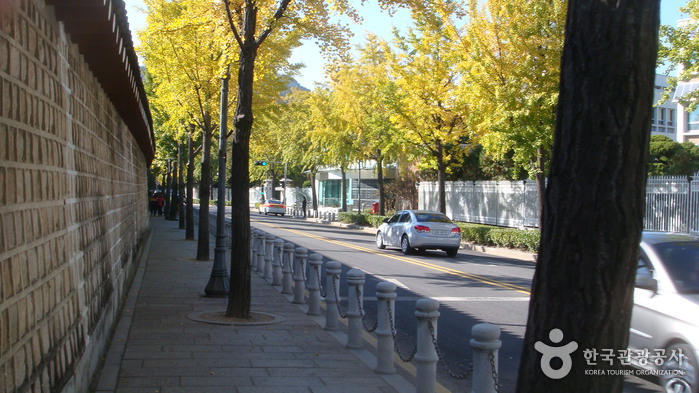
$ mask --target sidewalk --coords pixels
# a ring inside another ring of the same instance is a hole
[[[202,297],[214,261],[195,261],[196,241],[184,241],[184,231],[177,228],[179,223],[155,217],[151,219],[152,234],[150,251],[140,265],[110,347],[95,392],[100,393],[165,393],[188,392],[200,393],[271,392],[293,393],[298,392],[329,393],[412,392],[415,388],[399,375],[382,376],[373,372],[373,357],[367,350],[349,350],[344,348],[343,333],[325,331],[318,323],[318,319],[310,316],[256,274],[252,274],[252,310],[281,316],[282,322],[263,325],[220,325],[197,322],[188,318],[191,314],[226,310],[227,299]]]

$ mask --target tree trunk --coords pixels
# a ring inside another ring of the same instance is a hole
[[[209,218],[211,183],[211,154],[212,130],[210,114],[206,113],[204,116],[204,126],[202,144],[201,177],[199,191],[199,217],[198,240],[197,255],[196,259],[202,261],[209,260],[210,256],[210,241]]]
[[[173,221],[177,220],[179,194],[178,196],[179,187],[177,183],[178,179],[178,162],[176,158],[173,162],[173,169],[171,181],[171,197],[170,210],[169,214],[168,219]],[[178,152],[179,150],[179,144],[178,146]]]
[[[383,163],[383,159],[380,148],[379,150],[378,148],[376,157],[377,173],[377,178],[379,197],[379,215],[385,215],[385,195],[384,184]]]
[[[190,125],[190,129],[188,133],[188,153],[187,168],[186,191],[187,198],[186,203],[186,234],[185,239],[190,240],[194,240],[194,229],[193,206],[194,161],[193,144],[192,138],[194,125]]]
[[[277,199],[275,194],[276,176],[275,170],[274,167],[274,163],[271,163],[270,168],[270,177],[271,179],[270,194],[269,198],[273,199]]]
[[[347,209],[347,183],[346,170],[344,164],[340,166],[341,174],[341,196],[340,194],[341,202],[341,211],[346,213]]]
[[[544,148],[539,147],[537,156],[537,160],[536,167],[538,168],[536,172],[535,177],[537,193],[537,219],[538,227],[542,229],[543,208],[544,202],[544,198],[546,187],[546,170],[545,163],[546,159],[544,156]]]
[[[312,207],[314,211],[314,215],[316,211],[317,213],[318,207],[318,202],[316,184],[316,174],[317,170],[313,169],[312,171],[311,169],[311,178],[312,200]]]
[[[172,174],[171,161],[172,160],[168,159],[167,166],[167,172],[165,192],[165,196],[164,217],[165,219],[169,219],[170,215],[170,211],[172,202],[172,187],[171,180]]]
[[[235,233],[231,238],[231,271],[229,299],[225,316],[246,319],[250,319],[251,293],[250,236],[249,177],[249,147],[250,135],[253,123],[252,99],[253,94],[254,66],[257,53],[257,46],[254,39],[257,11],[253,3],[246,2],[243,18],[242,43],[239,59],[237,100],[234,118],[234,129],[231,162],[232,198],[232,227]]]
[[[436,142],[436,152],[435,157],[437,162],[438,174],[438,210],[446,215],[446,193],[445,189],[446,177],[446,164],[444,160],[443,146],[441,140],[437,139]]]
[[[178,187],[179,188],[178,193],[179,196],[178,201],[179,228],[180,229],[185,229],[185,204],[183,203],[183,199],[185,196],[185,185],[184,181],[183,158],[183,148],[182,144],[178,144],[178,164],[179,168]]]
[[[583,355],[584,350],[613,350],[615,355],[627,345],[644,204],[646,165],[658,38],[659,0],[619,1],[597,0],[570,0],[562,62],[560,94],[549,184],[546,190],[540,251],[533,286],[517,388],[518,393],[542,392],[622,392],[623,375],[601,376],[585,375],[588,368],[599,372],[623,369],[619,362],[600,362],[595,366],[587,365]],[[558,358],[544,371],[550,360],[534,348],[536,342],[542,353],[552,355],[545,348],[572,345],[572,368],[566,374]]]

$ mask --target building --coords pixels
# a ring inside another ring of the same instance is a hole
[[[678,104],[673,99],[673,94],[668,99],[660,103],[653,107],[652,112],[651,135],[664,135],[676,141],[678,140],[678,125],[677,120]],[[668,87],[667,76],[660,74],[656,74],[654,96],[654,103],[658,103]]]
[[[0,384],[4,392],[85,392],[105,350],[120,307],[150,233],[147,203],[147,169],[154,156],[152,122],[136,56],[134,52],[123,0],[0,0]]]
[[[342,174],[339,168],[335,167],[320,168],[316,175],[316,186],[319,206],[333,208],[337,208],[341,207],[342,199],[345,198],[349,210],[356,210],[361,201],[362,210],[370,209],[372,204],[378,202],[378,178],[376,165],[376,161],[371,160],[358,164],[350,165],[345,174],[347,185],[346,195],[342,196]],[[389,165],[384,168],[383,176],[386,183],[395,178],[396,169],[394,165]]]
[[[695,90],[699,87],[699,79],[696,78],[688,81],[679,81],[672,97],[672,102],[677,106],[677,138],[673,138],[678,142],[682,142],[689,141],[695,144],[699,144],[699,109],[689,113],[679,100],[684,95]],[[679,28],[689,25],[692,21],[691,19],[683,19],[676,22]]]
[[[699,86],[699,80],[693,80],[688,82],[679,82],[675,91],[673,100],[676,104],[677,108],[678,118],[682,120],[678,122],[678,137],[676,140],[679,142],[689,141],[695,144],[699,145],[699,108],[689,113],[679,100],[683,95],[696,90]]]

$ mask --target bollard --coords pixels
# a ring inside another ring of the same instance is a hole
[[[394,349],[394,340],[392,330],[391,321],[395,321],[395,300],[397,296],[396,291],[396,285],[389,282],[382,282],[377,285],[377,319],[378,325],[376,330],[377,342],[377,365],[374,372],[381,374],[392,374],[396,372],[395,366],[393,361]]]
[[[284,245],[284,253],[282,261],[282,292],[280,293],[292,295],[292,262],[294,259],[294,244],[287,242]]]
[[[471,333],[473,338],[469,341],[473,349],[473,366],[472,393],[492,393],[496,392],[496,382],[494,377],[498,371],[498,349],[501,347],[502,343],[499,339],[501,331],[498,326],[487,323],[482,323],[473,326]],[[491,353],[493,357],[492,367],[491,364]]]
[[[294,279],[294,297],[292,303],[297,304],[305,304],[305,267],[308,251],[306,248],[298,247],[295,251],[293,279]]]
[[[336,261],[329,261],[326,266],[326,294],[325,298],[326,308],[326,321],[325,330],[332,331],[337,331],[340,314],[339,316],[338,305],[339,299],[335,298],[338,296],[339,291],[341,268],[341,264]]]
[[[267,281],[271,283],[273,279],[273,269],[272,264],[274,256],[273,251],[274,241],[276,237],[272,234],[267,233],[265,237],[265,250],[264,269],[264,273],[263,278]]]
[[[362,312],[363,306],[363,286],[365,282],[365,273],[358,269],[352,269],[347,273],[348,295],[348,309],[347,313],[348,327],[348,338],[346,347],[352,349],[361,349],[363,346],[362,336],[363,328],[362,320],[363,316]]]
[[[282,283],[282,266],[284,239],[278,238],[274,240],[273,265],[273,273],[272,286],[280,286]]]
[[[264,275],[264,265],[265,243],[265,234],[263,231],[259,231],[258,234],[257,254],[256,263],[257,261],[256,270],[259,275]]]
[[[251,270],[253,271],[257,271],[257,262],[256,264],[257,256],[257,244],[258,230],[254,228],[251,231],[251,253],[250,257],[251,265]]]
[[[424,298],[417,301],[415,314],[418,320],[417,331],[417,351],[413,361],[416,363],[416,393],[434,393],[436,382],[436,368],[439,358],[435,348],[429,326],[430,322],[432,324],[435,341],[437,337],[437,322],[439,315],[439,302],[433,299]]]
[[[320,284],[319,280],[322,263],[322,255],[315,253],[309,255],[308,259],[309,269],[309,276],[307,277],[309,294],[308,297],[308,304],[309,306],[307,315],[317,316],[321,315],[321,311],[320,302],[321,298],[320,291]]]

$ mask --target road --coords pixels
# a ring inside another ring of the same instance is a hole
[[[375,285],[382,281],[390,281],[398,286],[398,297],[396,301],[396,323],[401,351],[408,354],[415,346],[415,301],[426,296],[440,301],[440,317],[438,323],[438,342],[446,364],[452,374],[462,374],[468,367],[472,354],[469,342],[472,325],[485,322],[501,326],[502,347],[499,353],[499,380],[502,393],[513,392],[526,324],[529,301],[529,290],[535,268],[533,261],[493,256],[483,253],[461,250],[456,258],[448,258],[443,251],[429,251],[421,255],[404,256],[398,249],[378,250],[374,243],[374,237],[371,233],[332,226],[287,217],[263,216],[253,212],[250,217],[252,226],[322,255],[325,261],[334,260],[343,263],[340,293],[344,298],[347,290],[344,284],[347,270],[358,267],[368,275],[364,290],[367,325],[374,325],[376,310]],[[438,381],[452,392],[470,391],[471,379],[459,380],[452,377],[443,367],[438,367]],[[633,377],[628,380],[625,393],[656,392],[660,390],[653,383]],[[346,308],[346,300],[341,305]]]

